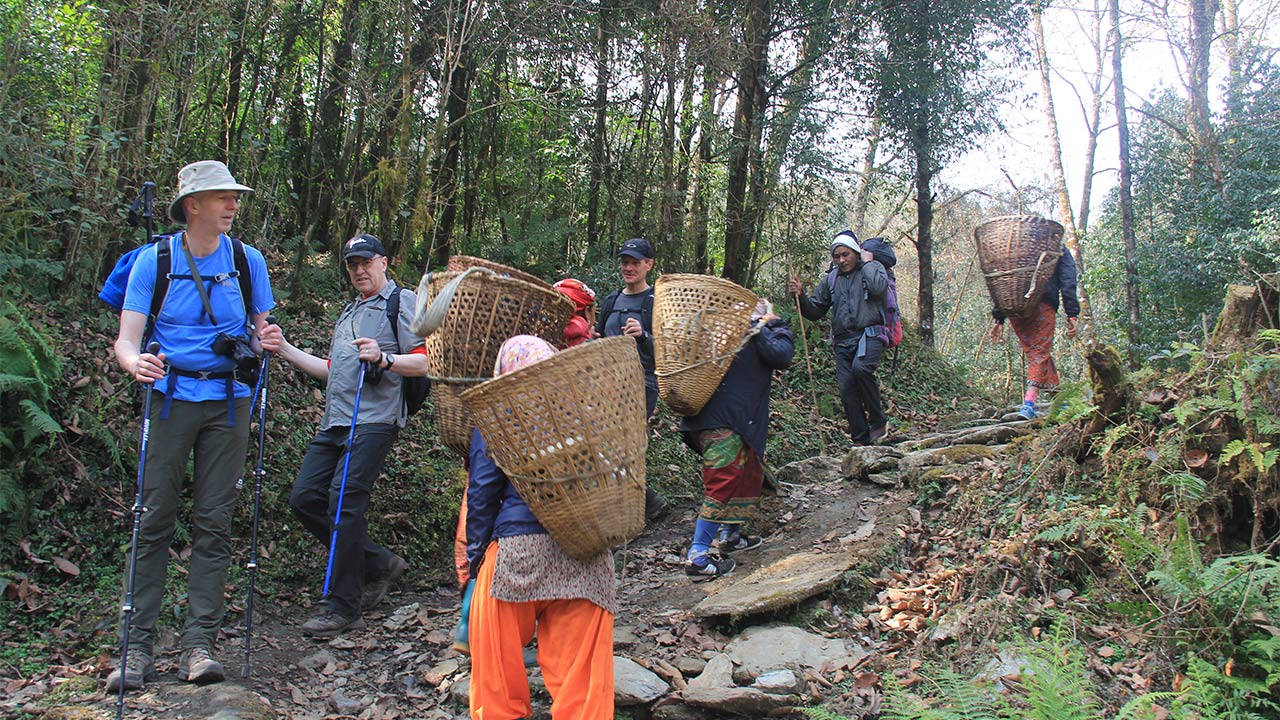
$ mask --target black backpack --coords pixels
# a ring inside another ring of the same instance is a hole
[[[403,399],[408,417],[416,414],[423,405],[428,394],[430,383],[427,377],[423,376],[407,377],[401,377]],[[386,304],[386,315],[391,324],[398,350],[400,342],[398,317],[400,308],[400,295],[403,288],[398,285],[393,291]]]

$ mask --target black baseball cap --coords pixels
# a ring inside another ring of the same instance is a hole
[[[653,249],[649,242],[643,238],[634,238],[623,243],[616,255],[616,257],[628,256],[638,260],[641,259],[653,259]]]
[[[344,260],[354,257],[371,258],[377,256],[386,256],[387,252],[379,239],[373,235],[365,234],[360,234],[347,241],[343,252]]]

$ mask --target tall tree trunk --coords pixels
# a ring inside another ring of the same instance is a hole
[[[781,108],[770,122],[769,142],[762,161],[762,180],[754,190],[749,215],[753,218],[752,229],[753,240],[763,236],[763,227],[768,208],[773,204],[773,197],[797,122],[803,109],[811,105],[813,77],[819,59],[827,52],[833,39],[829,22],[840,1],[822,0],[811,9],[813,16],[806,31],[795,66],[789,73],[788,85],[782,93]],[[762,125],[769,98],[762,92],[756,107]],[[752,269],[756,265],[753,251]]]
[[[241,93],[243,78],[246,38],[248,26],[248,0],[230,0],[230,24],[236,28],[237,37],[231,42],[227,72],[227,89],[222,119],[222,135],[221,158],[224,162],[231,163],[238,149],[238,140],[235,136],[238,115],[241,102]]]
[[[679,161],[676,173],[675,204],[675,229],[680,240],[680,263],[675,269],[682,271],[688,271],[690,263],[690,252],[685,240],[686,234],[691,173],[693,162],[693,136],[698,121],[693,112],[693,98],[697,92],[695,88],[697,69],[690,60],[686,68],[683,85],[680,114]]]
[[[692,239],[694,251],[694,272],[704,274],[711,272],[708,250],[709,194],[707,177],[712,160],[712,142],[715,129],[715,99],[719,85],[719,76],[710,64],[704,67],[702,95],[700,107],[697,151],[694,160],[692,199],[693,209],[689,219],[690,226],[687,235]]]
[[[451,236],[457,213],[457,191],[459,162],[468,106],[471,81],[473,71],[470,47],[465,45],[459,51],[458,61],[451,72],[448,90],[447,119],[442,161],[436,179],[434,195],[438,209],[438,221],[435,226],[433,243],[437,264],[442,265],[447,262],[453,246]]]
[[[742,285],[746,278],[750,256],[750,220],[746,212],[747,190],[757,110],[754,105],[758,97],[757,84],[762,83],[766,65],[769,39],[767,35],[770,12],[770,0],[748,0],[745,21],[743,62],[739,70],[737,99],[729,158],[726,197],[725,263],[722,276]]]
[[[676,101],[676,82],[677,78],[676,57],[679,49],[673,38],[663,43],[663,71],[665,86],[661,130],[661,154],[662,174],[659,213],[659,226],[657,234],[657,252],[668,257],[674,248],[673,244],[676,237],[675,197]]]
[[[931,143],[928,126],[919,122],[912,132],[911,142],[915,166],[915,188],[917,211],[917,235],[916,244],[919,274],[917,304],[920,334],[922,343],[931,348],[934,344],[934,281],[932,237],[933,202],[931,183],[934,172]]]
[[[347,175],[341,164],[345,125],[343,118],[352,72],[353,47],[360,28],[356,20],[359,14],[360,0],[344,0],[337,36],[331,48],[332,58],[325,88],[319,100],[316,116],[316,127],[312,137],[313,152],[307,175],[312,197],[306,240],[299,249],[294,275],[291,279],[291,290],[296,293],[301,290],[303,279],[302,266],[311,247],[320,247],[337,252],[331,227],[335,214],[334,204],[338,190],[337,183]]]
[[[600,0],[599,20],[596,32],[596,82],[594,104],[594,130],[592,140],[590,174],[588,196],[587,243],[589,248],[596,248],[600,239],[600,204],[602,188],[607,167],[607,128],[608,88],[610,80],[610,68],[609,55],[611,14],[613,7],[612,0]]]
[[[631,213],[629,221],[629,232],[632,237],[643,235],[644,231],[642,218],[645,198],[648,188],[649,168],[650,160],[649,154],[651,131],[651,115],[655,92],[654,88],[655,82],[648,67],[642,67],[642,81],[641,104],[638,115],[636,135],[633,139],[630,155],[633,174],[634,190],[632,194]]]
[[[1085,163],[1078,217],[1078,233],[1087,235],[1098,140],[1101,130],[1101,110],[1103,102],[1103,92],[1102,88],[1105,62],[1104,21],[1105,10],[1102,8],[1100,0],[1094,0],[1092,39],[1094,55],[1094,69],[1090,77],[1090,89],[1091,99],[1086,118],[1087,137],[1084,158]]]
[[[1222,29],[1221,36],[1227,60],[1226,113],[1228,126],[1232,125],[1239,120],[1244,110],[1244,94],[1248,81],[1244,73],[1244,61],[1243,54],[1245,50],[1241,37],[1238,0],[1222,0]]]
[[[1069,251],[1073,253],[1081,275],[1084,271],[1084,263],[1070,201],[1062,160],[1061,144],[1050,78],[1050,68],[1046,51],[1042,17],[1042,5],[1034,4],[1032,10],[1035,51],[1040,78],[1045,117],[1050,143],[1050,158],[1061,221],[1065,231],[1065,243]],[[1084,338],[1092,344],[1093,334],[1091,306],[1086,286],[1081,281],[1079,288],[1081,309],[1084,320],[1083,328]]]
[[[1125,87],[1123,80],[1123,40],[1120,30],[1119,0],[1110,0],[1113,85],[1117,121],[1120,171],[1119,194],[1121,213],[1121,229],[1124,249],[1126,301],[1128,312],[1127,332],[1129,343],[1128,358],[1130,366],[1136,369],[1138,360],[1138,334],[1140,318],[1136,261],[1136,244],[1132,195],[1132,171],[1130,157],[1130,144]]]
[[[1209,179],[1220,194],[1223,187],[1223,175],[1218,156],[1217,145],[1210,119],[1209,86],[1210,80],[1210,52],[1215,30],[1214,21],[1218,8],[1217,0],[1189,0],[1188,34],[1189,38],[1188,85],[1188,117],[1192,140],[1192,180]]]
[[[867,146],[858,180],[853,203],[853,227],[858,232],[862,232],[865,225],[871,197],[871,191],[873,184],[878,147],[882,139],[883,121],[879,116],[874,116],[867,142]]]

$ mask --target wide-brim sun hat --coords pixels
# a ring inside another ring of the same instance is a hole
[[[254,192],[252,188],[237,182],[223,162],[211,160],[204,160],[188,164],[180,170],[177,195],[169,205],[169,217],[182,224],[187,222],[182,202],[186,197],[199,192],[232,190],[242,192]]]

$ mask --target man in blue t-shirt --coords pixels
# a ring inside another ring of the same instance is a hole
[[[162,608],[170,546],[181,503],[188,461],[192,460],[190,533],[192,546],[187,577],[187,612],[180,638],[179,679],[197,684],[224,680],[224,668],[212,656],[213,646],[224,615],[224,594],[230,555],[230,528],[248,444],[251,387],[237,374],[235,361],[227,353],[234,337],[272,351],[280,349],[280,328],[265,323],[274,303],[265,260],[257,249],[243,245],[253,296],[245,302],[235,260],[234,241],[227,236],[237,212],[240,195],[253,189],[238,183],[221,161],[199,161],[180,169],[177,195],[168,209],[171,217],[188,229],[142,250],[130,274],[114,352],[120,367],[140,383],[157,383],[152,405],[151,437],[144,468],[143,512],[139,526],[127,666],[113,671],[107,679],[108,692],[139,688],[155,675],[155,625]],[[158,247],[167,243],[170,267],[168,289],[149,337],[144,339],[157,279]],[[145,352],[143,342],[159,342],[159,353]]]

